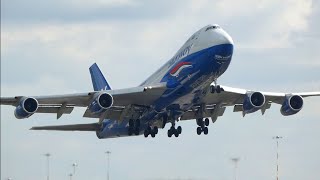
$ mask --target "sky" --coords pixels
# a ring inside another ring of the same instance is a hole
[[[183,43],[196,31],[209,24],[218,24],[231,35],[235,43],[232,62],[228,69],[218,80],[218,84],[261,91],[289,92],[320,91],[320,21],[320,2],[315,0],[245,0],[241,1],[225,0],[144,1],[126,0],[72,0],[68,1],[58,0],[39,1],[35,0],[1,0],[1,97],[21,95],[29,96],[77,93],[93,91],[88,69],[95,61],[100,67],[112,88],[116,89],[136,86],[173,56]],[[241,113],[233,113],[232,108],[228,108],[223,116],[209,126],[209,135],[196,135],[196,120],[179,122],[184,131],[178,138],[167,138],[167,128],[160,131],[156,138],[133,137],[99,140],[93,132],[64,132],[28,131],[32,126],[87,123],[96,122],[96,119],[88,119],[81,117],[86,109],[76,108],[73,113],[56,120],[56,115],[36,114],[27,119],[17,120],[14,116],[14,107],[1,105],[1,180],[10,177],[15,180],[23,179],[46,180],[46,160],[44,154],[50,152],[50,179],[69,179],[68,174],[72,173],[72,163],[76,162],[78,166],[73,180],[99,180],[106,179],[106,150],[111,151],[110,162],[110,179],[155,180],[234,180],[234,166],[230,159],[234,157],[240,158],[237,171],[238,179],[255,179],[264,180],[275,179],[276,169],[276,143],[271,137],[282,136],[279,148],[280,179],[301,180],[317,180],[320,175],[320,144],[319,97],[305,98],[303,109],[296,115],[285,117],[280,114],[280,105],[273,104],[263,117],[259,112],[242,117]]]

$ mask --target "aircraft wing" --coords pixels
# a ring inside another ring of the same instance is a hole
[[[208,104],[216,104],[220,102],[230,105],[238,104],[242,104],[247,93],[250,92],[255,92],[255,91],[237,88],[234,88],[226,86],[221,87],[225,90],[224,91],[218,94],[214,93],[208,93],[206,98],[205,99],[205,103]],[[304,98],[304,97],[315,96],[320,96],[320,91],[318,92],[311,92],[291,93],[287,93],[267,92],[262,92],[264,91],[260,92],[265,96],[266,100],[266,102],[270,101],[274,103],[281,104],[282,104],[287,94],[299,95]]]
[[[74,107],[88,107],[89,105],[95,98],[97,93],[105,92],[112,95],[113,101],[112,107],[110,108],[109,112],[117,113],[116,109],[123,109],[128,106],[133,105],[137,106],[146,107],[150,106],[154,101],[156,99],[160,97],[162,93],[166,90],[166,86],[163,84],[153,86],[147,87],[138,87],[130,88],[115,90],[95,91],[86,93],[70,94],[63,95],[41,96],[32,96],[32,98],[36,99],[39,107],[35,113],[57,113],[57,118],[59,118],[64,114],[70,114]],[[7,105],[18,106],[25,97],[23,96],[18,96],[14,97],[1,97],[0,102],[1,105]],[[84,116],[87,117],[96,117],[96,115],[87,112],[88,108]],[[109,115],[113,115],[113,113],[109,113]]]
[[[246,98],[251,94],[258,91],[255,91],[230,87],[226,86],[220,86],[225,90],[220,93],[208,93],[203,99],[201,103],[205,105],[205,107],[195,106],[191,109],[183,114],[180,118],[182,120],[196,119],[202,117],[211,117],[214,122],[218,117],[223,115],[226,107],[230,106],[234,106],[234,112],[242,112],[243,116],[247,113],[251,113],[257,110],[261,110],[262,114],[264,114],[266,110],[270,108],[272,103],[280,104],[280,105],[284,106],[287,100],[291,97],[296,95],[302,98],[313,96],[320,96],[320,91],[316,92],[287,93],[265,92],[259,92],[264,96],[265,100],[264,104],[260,107],[257,108],[250,111],[243,108],[245,103]],[[202,114],[198,112],[202,108],[203,108]]]

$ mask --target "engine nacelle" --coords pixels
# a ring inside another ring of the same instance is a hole
[[[38,107],[38,102],[35,98],[29,97],[24,97],[20,100],[19,104],[16,108],[14,112],[15,117],[18,119],[22,119],[27,118],[34,114],[37,111]]]
[[[105,92],[101,92],[103,93],[96,93],[94,96],[93,100],[88,107],[92,113],[96,114],[100,113],[109,108],[113,105],[113,99],[112,95],[109,94]]]
[[[243,113],[245,114],[252,113],[260,109],[265,103],[265,97],[262,93],[258,92],[249,92],[245,95],[248,96],[244,99],[243,106]]]
[[[282,105],[282,106],[280,110],[282,115],[287,116],[292,115],[297,113],[302,109],[303,105],[303,98],[301,96],[297,95],[286,95],[285,100]]]

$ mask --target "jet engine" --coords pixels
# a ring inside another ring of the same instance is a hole
[[[243,106],[243,113],[245,114],[252,113],[260,109],[264,105],[265,101],[265,97],[262,93],[258,92],[249,92],[246,94],[246,98],[244,99]]]
[[[38,102],[35,98],[29,97],[22,97],[19,103],[14,112],[14,114],[17,119],[22,119],[27,118],[34,114],[37,111],[38,107]]]
[[[287,116],[292,115],[297,113],[302,109],[303,105],[303,98],[301,96],[297,95],[286,95],[285,100],[282,105],[282,106],[280,110],[282,115]]]
[[[92,113],[96,114],[100,113],[109,108],[113,105],[113,99],[112,95],[109,94],[105,92],[101,92],[103,93],[96,93],[94,96],[93,100],[88,107]]]

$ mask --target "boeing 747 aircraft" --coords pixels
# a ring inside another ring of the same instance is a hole
[[[14,113],[15,117],[19,119],[27,118],[36,113],[56,113],[58,118],[65,114],[70,114],[75,107],[86,107],[83,117],[100,119],[97,123],[53,126],[31,127],[32,130],[88,131],[96,132],[97,138],[111,138],[145,134],[144,137],[155,137],[158,132],[158,128],[165,128],[166,123],[172,124],[167,133],[169,137],[178,137],[182,132],[181,126],[175,126],[178,121],[190,120],[195,119],[197,126],[196,131],[198,135],[203,134],[208,134],[209,118],[214,122],[224,114],[226,107],[233,106],[235,112],[242,112],[243,116],[260,110],[263,115],[273,102],[282,105],[280,111],[282,115],[287,116],[298,113],[303,108],[303,98],[311,96],[320,96],[320,92],[286,93],[261,92],[229,87],[217,84],[217,80],[227,69],[231,61],[233,53],[233,40],[219,25],[208,25],[193,34],[169,61],[137,87],[113,90],[104,77],[96,63],[89,68],[94,91],[85,93],[48,96],[40,96],[28,97],[24,96],[8,97],[1,97],[1,105],[11,105],[16,107]]]

